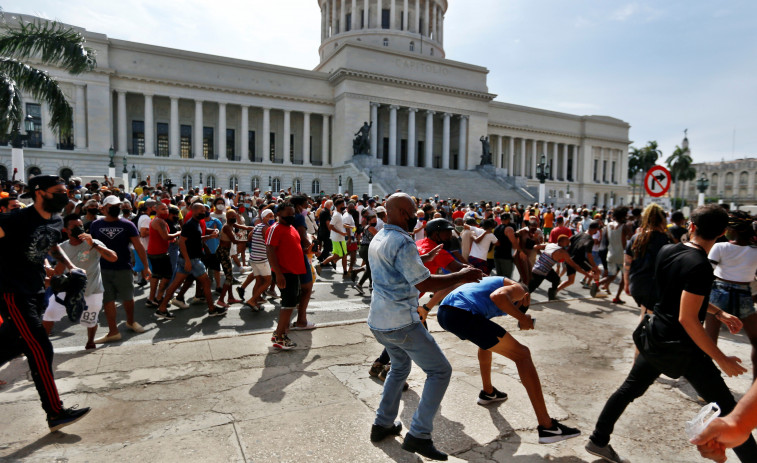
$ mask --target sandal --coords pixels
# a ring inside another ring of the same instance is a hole
[[[314,322],[308,321],[306,325],[304,326],[298,326],[295,321],[292,323],[291,328],[293,330],[312,330],[316,328],[316,326]]]

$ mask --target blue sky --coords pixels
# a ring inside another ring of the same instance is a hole
[[[695,162],[757,156],[757,84],[757,2],[746,0],[716,2],[701,0],[634,1],[580,0],[451,0],[445,19],[445,46],[447,58],[489,67],[489,89],[501,101],[582,115],[597,114],[620,118],[631,124],[630,138],[636,147],[656,139],[667,157],[681,141],[684,129],[689,129],[690,148]],[[177,0],[110,2],[87,0],[13,0],[2,3],[4,11],[33,14],[75,25],[116,38],[312,70],[318,62],[317,48],[320,37],[320,15],[317,0]]]

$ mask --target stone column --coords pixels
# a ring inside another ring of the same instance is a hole
[[[430,37],[430,27],[431,23],[430,18],[430,4],[431,0],[424,0],[425,4],[425,13],[424,15],[425,25],[423,33],[426,37]]]
[[[433,132],[434,130],[433,117],[435,113],[434,111],[427,111],[426,116],[426,125],[425,148],[425,159],[424,166],[427,168],[433,168]]]
[[[397,112],[400,106],[392,105],[390,107],[389,138],[388,161],[388,165],[397,165]]]
[[[520,170],[521,172],[521,176],[525,177],[527,176],[526,163],[526,140],[525,138],[521,138],[521,150],[520,154],[521,162]]]
[[[203,100],[195,100],[195,117],[193,139],[193,151],[195,160],[203,158],[203,128],[204,124],[203,119]]]
[[[271,164],[270,151],[271,150],[270,143],[270,108],[265,108],[264,106],[263,111],[262,144],[262,151],[263,149],[262,158],[264,164]]]
[[[329,24],[330,30],[328,36],[333,37],[336,33],[336,20],[335,13],[336,9],[335,4],[336,6],[336,0],[326,0],[327,6],[327,21]]]
[[[449,169],[450,157],[450,122],[451,114],[445,112],[443,115],[443,128],[442,151],[442,169]]]
[[[757,175],[757,173],[753,172],[750,172],[748,176],[747,189],[747,193],[751,199],[755,197],[755,175]]]
[[[383,1],[381,0],[377,0],[376,21],[375,29],[381,29],[382,27],[382,21]]]
[[[558,160],[558,143],[554,141],[553,146],[553,154],[552,159],[553,161],[551,171],[551,179],[554,180],[558,178],[557,171],[559,167]]]
[[[303,165],[307,166],[311,165],[310,152],[310,112],[303,112],[303,134],[302,153]]]
[[[572,161],[572,168],[569,172],[569,176],[573,179],[574,183],[579,181],[577,173],[578,166],[580,165],[579,158],[580,160],[580,145],[576,144],[574,147]]]
[[[291,164],[290,155],[291,145],[290,141],[291,123],[291,110],[284,110],[283,132],[283,163],[287,165]]]
[[[499,135],[501,136],[498,136],[497,149],[497,160],[495,164],[496,167],[504,168],[505,164],[503,153],[504,146],[503,145],[503,136]]]
[[[438,13],[439,17],[438,19],[439,31],[439,35],[438,39],[440,44],[443,44],[444,26],[444,21],[443,23],[444,15],[443,8],[439,7],[439,11]]]
[[[154,156],[155,148],[155,141],[154,134],[155,128],[153,106],[153,94],[145,94],[144,97],[145,101],[144,118],[144,124],[145,156]]]
[[[416,112],[419,111],[415,108],[408,108],[408,140],[407,145],[408,157],[408,167],[417,167],[416,154],[416,149],[417,145],[416,136]]]
[[[395,24],[396,4],[396,0],[390,0],[390,18],[389,29],[391,30],[395,30]]]
[[[169,140],[169,156],[172,158],[176,158],[180,157],[179,148],[180,129],[179,126],[179,99],[176,97],[170,97],[170,117]]]
[[[605,160],[604,153],[605,149],[601,147],[599,149],[599,157],[598,168],[597,177],[600,183],[604,183],[604,171],[603,167],[604,161]]]
[[[326,37],[326,25],[325,27],[326,19],[326,7],[324,2],[318,2],[320,3],[321,13],[321,41],[323,41]]]
[[[222,160],[227,160],[227,152],[226,123],[226,103],[218,103],[218,136],[217,134],[218,142],[218,152],[215,158]]]
[[[568,162],[568,144],[566,143],[564,144],[563,145],[563,154],[562,159],[563,157],[562,172],[562,176],[561,180],[566,181],[567,181],[567,176],[568,168],[567,170]]]
[[[74,119],[74,133],[75,149],[87,149],[87,132],[86,109],[86,89],[84,85],[77,85],[75,87],[75,94],[76,101]],[[23,126],[21,128],[23,131]]]
[[[403,30],[407,31],[410,29],[409,24],[408,0],[404,0],[403,11]]]
[[[363,15],[364,30],[365,29],[369,29],[370,27],[369,2],[369,0],[364,0]]]
[[[531,172],[531,176],[532,178],[536,178],[536,167],[538,163],[538,158],[539,158],[537,150],[539,142],[537,140],[533,140],[532,147],[532,155]]]
[[[468,129],[467,130],[468,122],[468,115],[461,115],[460,118],[459,137],[458,154],[458,162],[457,169],[462,170],[466,170],[467,166],[467,151]],[[500,138],[500,153],[501,151],[501,136]]]
[[[117,145],[118,149],[117,154],[124,155],[128,153],[127,142],[127,127],[126,96],[126,91],[117,91],[117,111],[118,115],[117,126]]]
[[[378,143],[378,109],[381,104],[372,102],[370,103],[371,109],[371,122],[372,122],[370,134],[370,153],[373,159],[377,157]]]
[[[422,33],[421,32],[420,27],[420,0],[415,0],[415,6],[413,19],[414,27],[413,33],[414,32],[418,34]]]
[[[515,176],[514,167],[514,137],[510,136],[509,139],[508,150],[508,154],[509,158],[508,161],[508,176]]]
[[[351,30],[355,30],[358,29],[358,25],[357,4],[357,0],[352,0],[351,19]]]
[[[246,105],[241,105],[240,130],[239,138],[240,144],[240,160],[244,162],[249,162],[249,153],[250,155],[249,146],[249,107]]]
[[[341,0],[340,5],[340,33],[344,33],[347,29],[347,25],[346,18],[347,13],[346,2],[349,0]]]
[[[329,127],[330,115],[323,115],[322,136],[322,165],[327,165],[329,162]]]

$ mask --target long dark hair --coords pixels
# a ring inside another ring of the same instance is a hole
[[[644,256],[646,252],[654,231],[661,231],[665,229],[666,223],[666,217],[662,208],[657,203],[652,203],[644,209],[642,214],[641,229],[633,243],[632,248],[635,260],[636,259]]]

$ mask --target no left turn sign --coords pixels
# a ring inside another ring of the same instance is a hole
[[[665,167],[658,165],[650,169],[645,176],[644,185],[646,192],[652,197],[660,197],[667,193],[671,185],[671,174]]]

